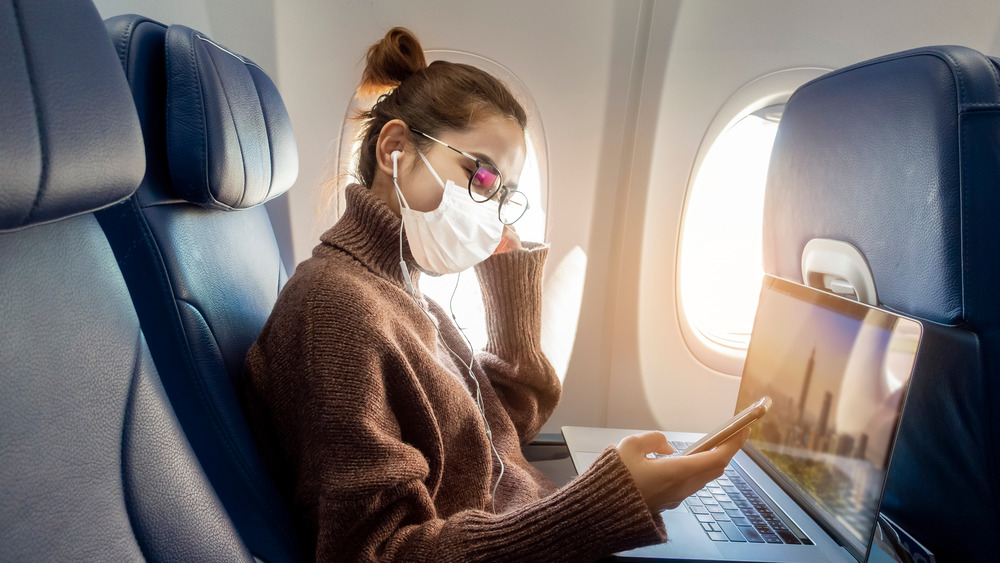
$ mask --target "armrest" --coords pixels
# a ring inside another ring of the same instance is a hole
[[[559,445],[564,446],[566,445],[565,441],[561,433],[540,433],[525,447],[540,446],[555,446]]]
[[[550,434],[540,434],[530,443],[522,447],[522,452],[526,460],[528,461],[560,487],[569,482],[576,474],[569,451],[561,434],[554,433]]]

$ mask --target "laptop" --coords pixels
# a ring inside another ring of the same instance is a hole
[[[920,322],[775,277],[765,276],[734,413],[766,395],[773,399],[769,412],[752,426],[750,439],[719,478],[672,510],[662,511],[669,539],[664,543],[617,554],[623,560],[659,559],[721,561],[865,561],[871,543],[892,448],[923,329]],[[573,427],[562,427],[577,472],[583,472],[605,448],[637,430]],[[696,433],[664,432],[677,450],[702,436]]]

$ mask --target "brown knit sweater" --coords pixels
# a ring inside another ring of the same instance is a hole
[[[585,560],[666,539],[661,518],[649,511],[615,448],[609,448],[588,471],[560,490],[525,460],[520,448],[536,434],[557,403],[562,387],[540,348],[541,275],[547,248],[540,246],[493,256],[475,267],[483,291],[489,335],[487,349],[477,353],[472,368],[479,381],[493,440],[506,468],[494,500],[491,495],[499,470],[474,400],[475,383],[440,341],[468,360],[472,354],[445,311],[418,293],[419,306],[405,289],[399,267],[399,219],[367,189],[356,185],[348,187],[346,212],[287,283],[265,327],[247,356],[243,404],[265,456],[291,506],[306,548],[321,561],[532,561]],[[410,272],[418,274],[404,237],[403,248]],[[420,307],[425,308],[440,326],[441,337]]]

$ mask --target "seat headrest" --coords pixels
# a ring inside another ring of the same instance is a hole
[[[813,239],[820,238],[846,242],[858,249],[870,265],[880,303],[892,309],[940,323],[953,324],[962,319],[969,304],[971,250],[976,243],[969,230],[973,216],[988,214],[995,196],[992,153],[1000,151],[985,122],[1000,109],[1000,64],[971,49],[954,46],[937,46],[909,50],[846,67],[805,84],[794,93],[786,105],[774,144],[765,192],[763,258],[765,272],[800,282],[802,250]],[[976,139],[978,133],[991,140]]]
[[[0,127],[0,231],[18,229],[96,210],[130,196],[141,181],[145,166],[142,136],[130,91],[117,56],[100,17],[92,3],[75,0],[30,1],[26,0],[0,0]]]
[[[298,170],[297,150],[288,114],[274,83],[258,65],[213,41],[200,32],[181,25],[171,25],[166,31],[165,50],[167,81],[167,153],[171,179],[178,196],[190,202],[217,209],[241,209],[256,206],[285,192],[295,180]]]

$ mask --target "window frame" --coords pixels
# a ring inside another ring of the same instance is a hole
[[[708,153],[718,139],[744,118],[772,106],[783,106],[798,87],[828,72],[833,69],[818,67],[801,67],[776,71],[760,77],[744,85],[730,96],[716,113],[701,140],[688,177],[685,193],[674,258],[674,302],[683,339],[687,348],[698,361],[712,370],[737,377],[741,375],[747,352],[746,347],[723,344],[704,334],[692,321],[685,310],[681,292],[681,259],[684,243],[684,233],[688,216],[688,210],[697,177]]]

